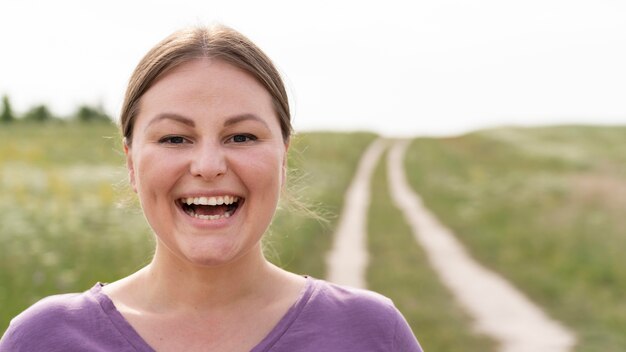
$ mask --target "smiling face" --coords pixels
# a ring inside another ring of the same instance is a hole
[[[127,162],[132,186],[138,194],[145,216],[157,237],[157,256],[168,256],[197,265],[210,266],[225,264],[251,253],[260,255],[260,239],[267,228],[275,211],[283,181],[287,146],[285,145],[269,93],[250,74],[220,60],[199,59],[180,65],[158,80],[142,97],[132,139],[127,148]]]

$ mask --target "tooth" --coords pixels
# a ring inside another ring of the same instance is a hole
[[[231,215],[232,214],[228,212],[227,211],[224,215],[225,218],[229,218]]]
[[[208,215],[198,215],[197,217],[204,220],[210,220],[210,216]]]
[[[225,196],[209,197],[204,196],[200,197],[190,197],[181,199],[182,203],[189,205],[195,204],[196,205],[209,205],[213,206],[218,205],[230,205],[239,201],[240,197],[236,196],[224,195]]]

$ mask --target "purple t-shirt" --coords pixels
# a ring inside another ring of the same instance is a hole
[[[296,302],[274,328],[251,352],[271,351],[282,352],[357,351],[362,352],[375,351],[422,352],[421,348],[406,321],[388,298],[372,292],[335,285],[322,280],[308,278],[305,288]],[[150,352],[154,351],[138,334],[115,307],[113,303],[102,291],[102,284],[97,284],[87,292],[51,296],[41,300],[13,319],[8,329],[0,341],[0,352],[40,351],[44,352],[61,351],[65,352],[82,351]]]

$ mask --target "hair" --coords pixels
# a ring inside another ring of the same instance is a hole
[[[134,124],[139,112],[141,98],[152,85],[160,78],[176,67],[188,62],[198,59],[213,59],[225,61],[247,72],[257,79],[271,95],[273,106],[281,127],[282,137],[286,144],[289,140],[292,133],[291,119],[287,94],[282,80],[278,71],[266,54],[246,37],[233,29],[222,25],[215,25],[210,27],[194,27],[180,30],[172,34],[153,47],[140,61],[130,78],[120,116],[120,128],[126,144],[130,145],[132,141]]]

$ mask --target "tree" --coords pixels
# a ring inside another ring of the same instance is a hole
[[[35,122],[45,122],[49,121],[53,119],[53,115],[51,113],[45,105],[39,105],[34,107],[27,111],[23,117],[24,121]]]
[[[8,96],[4,95],[2,99],[3,106],[2,111],[0,115],[0,123],[9,123],[14,121],[15,119]]]
[[[83,105],[79,107],[74,116],[78,121],[85,122],[111,122],[112,120],[106,113],[101,106],[96,107],[92,107],[87,105]]]

